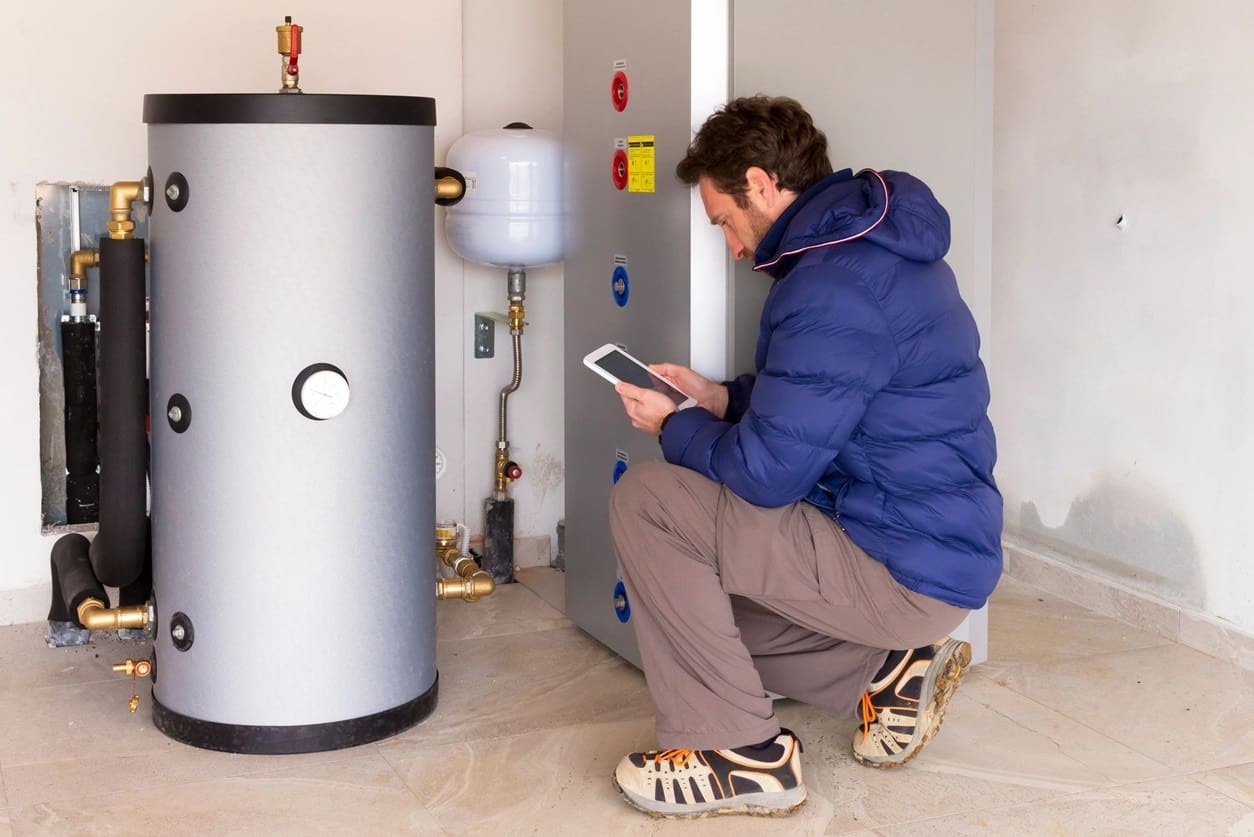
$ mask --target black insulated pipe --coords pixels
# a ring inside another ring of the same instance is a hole
[[[514,516],[514,499],[498,500],[489,498],[485,503],[485,531],[482,569],[489,573],[497,584],[514,583],[514,548],[513,538]]]
[[[146,557],[140,573],[133,582],[118,589],[118,606],[123,608],[148,603],[152,596],[151,521],[148,519],[145,534],[145,545],[144,549]]]
[[[51,555],[52,598],[48,618],[49,622],[70,622],[78,624],[77,607],[86,598],[96,598],[108,607],[109,598],[93,572],[89,557],[90,543],[82,534],[71,534],[63,537],[54,544]]]
[[[66,468],[66,511],[68,524],[92,523],[98,521],[99,487],[97,435],[98,430],[96,348],[96,325],[88,321],[66,321],[61,323],[62,357],[65,398],[64,414]]]
[[[99,532],[90,547],[90,558],[96,577],[107,586],[126,587],[139,578],[148,559],[148,525],[146,509],[147,445],[146,323],[145,302],[145,242],[141,239],[102,239],[99,246],[100,254],[100,494]]]

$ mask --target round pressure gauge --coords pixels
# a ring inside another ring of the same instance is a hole
[[[306,417],[315,420],[325,420],[337,417],[346,409],[350,396],[349,382],[343,372],[333,365],[322,363],[309,366],[298,375],[294,383],[292,393],[295,406]]]

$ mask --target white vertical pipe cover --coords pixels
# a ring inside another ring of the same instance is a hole
[[[728,375],[730,349],[728,330],[729,260],[721,232],[710,224],[698,192],[694,187],[690,197],[690,283],[691,300],[690,365],[694,370],[716,381],[724,380]],[[691,0],[691,121],[694,134],[713,111],[727,102],[730,88],[730,0]],[[669,172],[658,172],[659,177],[674,176]]]

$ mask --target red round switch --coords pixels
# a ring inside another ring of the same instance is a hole
[[[629,98],[629,85],[626,73],[620,70],[615,73],[612,79],[611,90],[611,101],[613,106],[616,111],[620,112],[624,111],[627,106]]]
[[[619,190],[624,190],[628,184],[628,159],[625,151],[621,149],[617,149],[614,155],[612,167],[612,176],[615,187]]]

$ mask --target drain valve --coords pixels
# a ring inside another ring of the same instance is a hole
[[[152,663],[148,660],[134,660],[128,659],[123,662],[112,666],[113,672],[124,674],[132,678],[132,694],[128,703],[130,713],[135,713],[140,705],[136,687],[136,682],[139,677],[148,677],[152,671]]]

